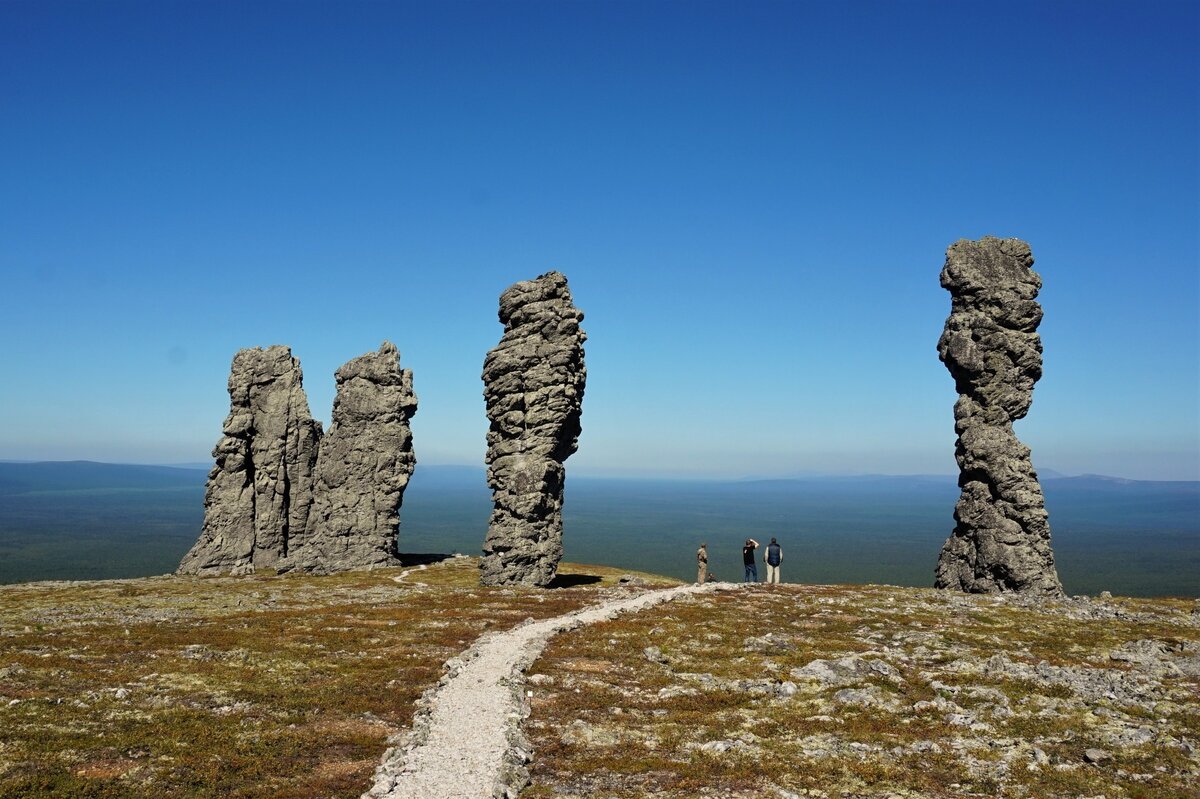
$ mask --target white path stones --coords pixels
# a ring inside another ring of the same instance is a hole
[[[524,715],[523,674],[553,635],[627,612],[636,612],[687,594],[733,586],[711,583],[647,592],[631,598],[611,600],[551,619],[529,623],[502,633],[484,635],[464,653],[448,663],[449,673],[422,700],[411,731],[394,740],[376,771],[375,783],[362,799],[483,799],[515,795],[528,775],[523,764],[529,760],[528,747],[518,727]]]

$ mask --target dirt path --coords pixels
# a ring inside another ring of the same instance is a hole
[[[523,715],[523,674],[553,635],[627,612],[636,612],[687,594],[711,590],[719,584],[711,583],[704,586],[688,585],[608,601],[555,618],[527,624],[502,633],[484,635],[463,654],[449,662],[449,674],[422,701],[411,732],[393,743],[376,772],[375,783],[362,799],[481,799],[506,795],[507,790],[524,784],[528,749],[518,728]]]

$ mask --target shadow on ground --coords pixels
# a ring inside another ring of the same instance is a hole
[[[398,553],[397,556],[403,566],[407,567],[411,566],[430,565],[454,558],[454,554],[440,553]]]
[[[566,588],[584,585],[589,585],[598,583],[602,581],[602,577],[595,575],[577,574],[563,575],[559,574],[548,584],[548,588]]]

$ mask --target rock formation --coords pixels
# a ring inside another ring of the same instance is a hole
[[[246,574],[260,568],[276,568],[288,554],[293,536],[306,529],[312,498],[312,478],[323,428],[310,414],[299,364],[287,346],[243,349],[234,356],[228,383],[230,410],[224,424],[224,434],[212,452],[215,459],[206,487],[204,524],[199,539],[183,559],[177,572],[188,574]]]
[[[515,283],[500,296],[499,317],[505,331],[498,345],[486,355],[482,376],[490,428],[488,433],[487,480],[493,491],[494,504],[481,563],[482,584],[547,586],[554,578],[562,553],[562,508],[565,477],[564,460],[576,451],[586,374],[583,346],[586,336],[579,326],[584,314],[574,306],[565,275],[551,271],[534,280]]]
[[[305,532],[290,555],[288,568],[322,573],[397,566],[396,544],[403,493],[416,464],[409,421],[418,408],[410,370],[400,368],[397,347],[385,341],[378,351],[358,356],[336,371],[337,391],[329,430],[321,444],[313,480],[314,501]]]
[[[955,406],[960,495],[954,514],[957,525],[942,549],[936,572],[935,586],[971,592],[1025,591],[1062,594],[1050,544],[1050,532],[1042,491],[1030,459],[1030,450],[1016,438],[1011,424],[1026,415],[1031,403],[1033,386],[1042,374],[1042,346],[1036,331],[1042,317],[1042,308],[1035,300],[1041,285],[1028,244],[1019,240],[987,237],[977,242],[962,239],[949,247],[940,282],[952,295],[952,308],[938,345],[939,356],[954,378],[960,396]]]

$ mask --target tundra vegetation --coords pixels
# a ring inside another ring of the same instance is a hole
[[[533,781],[522,798],[575,797],[997,797],[1175,799],[1200,796],[1200,619],[1191,600],[1041,599],[1004,594],[981,596],[893,587],[784,585],[712,592],[554,637],[527,677]],[[411,723],[415,700],[442,675],[442,665],[484,632],[568,612],[617,594],[674,583],[642,575],[644,586],[618,587],[619,570],[560,564],[560,589],[479,587],[477,558],[456,558],[402,575],[395,569],[329,575],[156,578],[105,582],[24,584],[0,587],[0,797],[210,797],[267,798],[358,797],[368,786],[389,738]]]
[[[413,572],[397,583],[398,569],[319,576],[176,577],[76,583],[32,583],[0,587],[0,797],[214,797],[249,799],[356,797],[369,786],[389,736],[410,724],[416,699],[441,676],[442,664],[487,630],[506,629],[526,619],[553,617],[592,603],[612,588],[623,571],[587,566],[587,579],[567,563],[560,569],[561,583],[584,583],[556,590],[478,587],[478,559],[459,558]]]
[[[990,797],[1178,799],[1200,796],[1200,619],[1191,600],[1058,600],[872,586],[757,586],[744,590],[683,598],[653,611],[582,628],[553,639],[528,675],[531,715],[525,724],[535,752],[531,785],[522,799],[605,797],[928,797]]]

